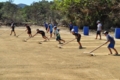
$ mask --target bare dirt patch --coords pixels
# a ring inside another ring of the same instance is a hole
[[[87,55],[84,55],[83,52],[89,52],[92,50],[105,42],[105,38],[103,35],[103,40],[95,40],[95,34],[93,34],[89,36],[82,36],[81,40],[82,46],[83,44],[84,49],[78,49],[78,45],[76,41],[76,40],[66,45],[61,49],[57,48],[58,42],[57,43],[55,39],[50,39],[50,41],[46,42],[42,42],[42,44],[38,44],[38,42],[43,41],[43,40],[40,34],[31,39],[26,42],[22,41],[28,37],[29,36],[25,33],[23,34],[17,38],[13,36],[9,36],[10,32],[11,31],[7,28],[2,28],[1,27],[0,32],[1,33],[5,33],[0,35],[0,46],[1,44],[0,52],[0,80],[119,80],[120,78],[120,63],[119,65],[120,56],[112,56],[108,55],[109,51],[107,50],[106,45],[94,52],[95,56],[92,57]],[[62,28],[60,29],[61,37],[67,41],[71,40],[75,37],[69,33],[69,30],[62,30]],[[21,28],[16,28],[16,33],[19,34],[26,29],[23,27],[19,27]],[[120,41],[116,39],[116,47],[118,51],[119,53],[120,51]],[[32,27],[33,34],[36,32],[35,29],[39,28],[43,30],[45,29],[41,27]],[[8,30],[6,31],[4,32],[4,30]],[[45,35],[49,35],[48,33]]]

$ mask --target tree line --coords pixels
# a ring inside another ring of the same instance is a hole
[[[90,27],[91,28],[95,28],[96,26],[96,21],[99,20],[102,22],[104,28],[109,28],[113,26],[113,27],[120,26],[120,0],[54,0],[50,2],[49,2],[45,0],[41,0],[43,1],[35,2],[34,2],[30,5],[23,8],[20,7],[15,4],[14,4],[10,1],[4,2],[0,2],[0,22],[6,24],[10,23],[13,21],[20,24],[22,23],[26,23],[38,25],[43,25],[44,22],[49,22],[53,23],[57,25],[65,25],[67,28],[70,21],[71,22],[75,25],[79,26],[79,28],[81,28],[86,25]]]

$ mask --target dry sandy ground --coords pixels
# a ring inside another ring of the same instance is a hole
[[[42,44],[38,44],[39,41],[43,41],[41,35],[37,35],[37,36],[25,42],[22,41],[28,37],[29,36],[25,33],[21,35],[17,38],[13,36],[9,36],[10,32],[11,31],[7,28],[1,28],[0,31],[0,46],[1,44],[0,51],[0,80],[120,80],[120,56],[116,56],[108,55],[109,52],[106,45],[102,47],[93,53],[97,56],[90,56],[85,54],[84,52],[89,52],[105,42],[105,38],[103,35],[103,40],[95,40],[95,34],[91,34],[88,36],[82,36],[81,40],[82,46],[83,44],[84,49],[78,49],[78,45],[76,41],[76,40],[68,44],[64,45],[62,49],[57,48],[58,42],[57,43],[55,39],[50,39],[50,41],[46,42],[42,42]],[[68,32],[70,31],[65,31],[62,27],[61,30],[61,37],[66,40],[66,42],[73,39],[75,37]],[[25,28],[16,28],[17,35],[23,32],[24,32]],[[116,40],[116,47],[119,52],[120,52],[120,40]],[[32,27],[33,33],[34,34],[36,29]]]

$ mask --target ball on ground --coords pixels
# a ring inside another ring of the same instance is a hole
[[[95,55],[91,53],[90,56],[94,56]]]
[[[59,48],[62,48],[62,46],[58,45]]]

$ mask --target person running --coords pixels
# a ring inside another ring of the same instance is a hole
[[[26,24],[25,23],[26,29],[25,31],[27,31],[27,34],[30,36],[28,37],[32,37],[32,34],[30,26],[29,26]]]
[[[42,30],[36,29],[37,33],[32,36],[33,37],[37,35],[37,34],[41,34],[44,39],[45,39],[45,41],[49,40],[48,36],[47,38],[44,31]]]
[[[13,32],[15,37],[16,36],[15,27],[15,25],[13,21],[11,24],[11,29],[12,29],[10,34],[11,36]]]
[[[81,35],[82,34],[76,33],[74,29],[71,30],[72,33],[76,38],[79,45],[79,49],[82,49],[82,44],[80,43]]]
[[[56,40],[60,43],[58,44],[64,44],[60,42],[63,41],[65,44],[65,40],[61,39],[59,32],[59,28],[58,30],[56,25],[54,28],[55,36],[56,36]]]
[[[73,28],[73,26],[72,22],[70,22],[69,27],[70,33]]]
[[[53,28],[53,26],[50,22],[47,30],[47,32],[50,32],[50,38],[52,38]]]
[[[102,25],[101,23],[98,19],[97,23],[97,27],[96,38],[95,39],[99,38],[98,37],[99,34],[99,36],[101,41],[101,37]]]
[[[113,37],[111,37],[107,31],[103,31],[105,32],[103,33],[106,37],[107,38],[107,42],[105,43],[106,45],[109,41],[108,49],[110,52],[109,56],[110,55],[113,54],[111,49],[113,49],[115,51],[115,55],[118,55],[118,51],[114,48],[115,44],[115,41]]]

